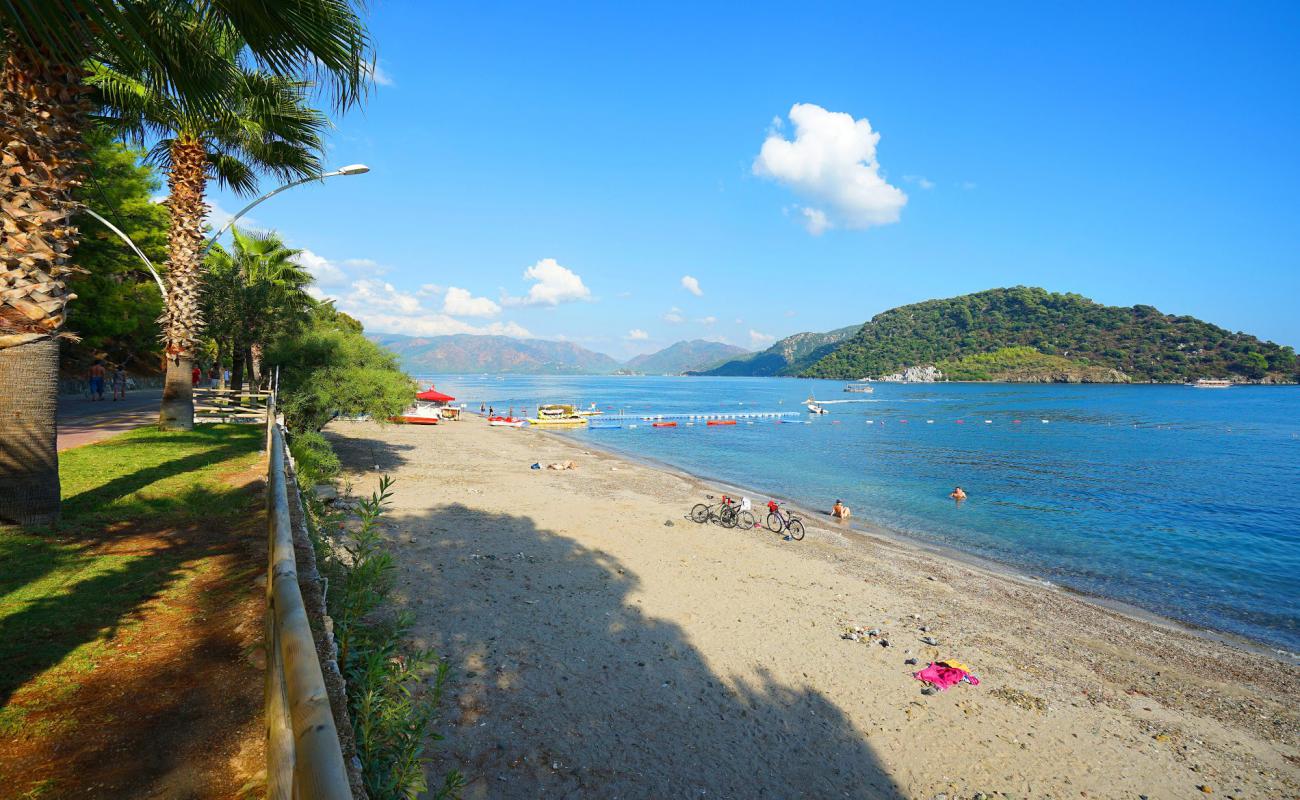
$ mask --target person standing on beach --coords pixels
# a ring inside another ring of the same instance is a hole
[[[89,371],[89,379],[91,399],[102,401],[103,399],[106,370],[101,359],[96,359]]]
[[[112,374],[112,401],[125,400],[127,376],[122,364],[116,365]]]

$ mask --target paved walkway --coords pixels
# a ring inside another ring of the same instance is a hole
[[[113,402],[108,396],[102,401],[92,401],[81,395],[61,395],[59,399],[58,420],[58,451],[96,442],[141,425],[157,421],[162,389],[146,389],[128,392],[126,400]]]

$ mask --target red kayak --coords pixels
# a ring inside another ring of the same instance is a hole
[[[661,428],[670,428],[677,427],[678,422],[673,421],[668,422],[656,422],[652,423],[652,427]]]
[[[733,426],[737,424],[735,420],[711,420],[706,423],[709,426]]]

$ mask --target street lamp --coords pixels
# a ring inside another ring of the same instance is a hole
[[[219,237],[227,231],[236,221],[256,205],[285,190],[302,184],[335,176],[364,174],[370,171],[369,167],[363,164],[351,164],[334,171],[298,180],[279,187],[259,197],[239,211],[215,234],[211,237],[201,255],[201,260],[206,256]],[[81,210],[102,223],[126,243],[143,262],[154,279],[164,299],[168,296],[166,285],[150,261],[129,236],[102,216],[88,207],[82,206]]]
[[[167,294],[166,286],[150,261],[129,236],[95,211],[83,206],[81,210],[99,221],[124,241],[144,263],[158,286],[161,294],[165,298]]]
[[[291,182],[275,189],[257,198],[233,215],[222,228],[212,235],[201,254],[200,259],[204,258],[222,235],[233,226],[236,221],[257,205],[277,194],[291,188],[314,181],[336,176],[346,176],[363,174],[369,172],[370,168],[363,164],[352,164],[333,171]]]

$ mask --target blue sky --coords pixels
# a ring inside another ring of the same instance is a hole
[[[1112,305],[1146,304],[1300,346],[1300,47],[1300,4],[750,3],[704,9],[681,4],[454,4],[380,0],[369,12],[379,58],[379,82],[366,106],[339,119],[329,147],[331,165],[366,162],[373,172],[294,190],[258,207],[251,218],[304,249],[324,292],[375,330],[429,334],[475,330],[567,339],[621,358],[688,338],[714,338],[756,349],[793,332],[843,327],[904,303],[1021,283],[1077,292]],[[241,200],[218,192],[217,209],[237,209]]]

